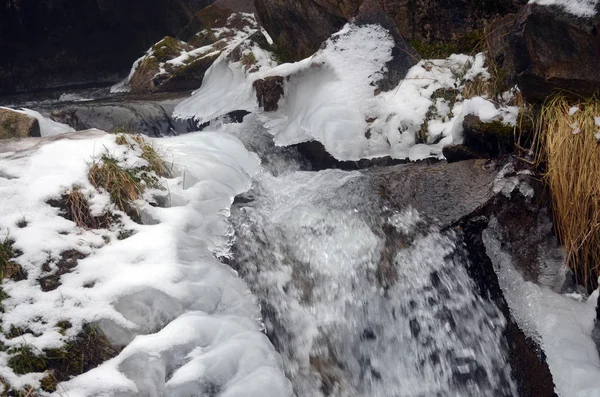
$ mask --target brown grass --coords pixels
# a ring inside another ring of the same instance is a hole
[[[600,116],[600,102],[594,99],[572,102],[561,96],[556,96],[547,102],[542,109],[537,127],[535,145],[538,163],[545,162],[547,169],[545,178],[551,190],[555,226],[558,237],[566,249],[566,264],[573,272],[577,281],[590,289],[596,288],[600,267],[600,184],[598,180],[600,173],[600,147],[595,136],[600,128],[595,125],[594,117]],[[580,109],[574,115],[570,115],[568,110],[577,105]]]
[[[132,203],[140,198],[145,190],[141,180],[133,169],[128,169],[120,165],[118,160],[106,153],[100,160],[93,163],[90,168],[89,173],[89,182],[97,189],[105,189],[109,194],[112,202],[122,211],[130,215],[136,215],[137,211]]]

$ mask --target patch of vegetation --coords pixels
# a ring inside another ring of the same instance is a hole
[[[7,139],[20,137],[17,130],[18,116],[16,114],[8,114],[0,124],[0,139]]]
[[[429,121],[435,118],[439,117],[436,104],[438,99],[442,99],[446,101],[450,109],[452,109],[457,100],[459,94],[458,90],[450,88],[442,88],[437,90],[433,93],[431,98],[434,103],[429,108],[424,121],[416,135],[417,140],[416,143],[437,143],[435,142],[429,142]],[[452,117],[452,112],[450,112],[449,117]]]
[[[249,69],[250,68],[257,63],[257,60],[253,52],[248,52],[250,53],[247,53],[242,56],[240,61],[242,65],[243,65],[245,69]]]
[[[124,138],[132,148],[138,146],[142,151],[141,156],[149,165],[134,167],[125,167],[120,160],[107,153],[102,156],[100,160],[96,161],[91,165],[88,175],[90,183],[98,190],[102,189],[109,193],[112,203],[119,209],[127,214],[136,222],[141,222],[139,210],[135,204],[136,200],[140,199],[147,188],[166,190],[159,180],[159,176],[170,177],[174,174],[172,168],[158,153],[152,145],[146,142],[141,135],[135,135]],[[116,137],[122,141],[122,137]]]
[[[22,255],[22,252],[14,248],[14,241],[7,236],[0,244],[0,284],[5,279],[9,278],[18,281],[26,278],[26,274],[22,267],[16,262],[16,258]]]
[[[44,351],[44,359],[46,363],[44,370],[49,372],[57,383],[68,380],[72,377],[82,374],[96,367],[102,363],[114,357],[119,353],[121,349],[112,345],[104,333],[96,326],[92,324],[86,324],[77,337],[59,349],[49,349]],[[47,391],[55,391],[50,387]]]
[[[278,64],[291,63],[295,62],[297,60],[291,48],[284,44],[280,41],[276,42],[270,49],[273,53],[276,61]]]
[[[179,56],[182,51],[182,43],[178,40],[169,36],[165,36],[162,40],[155,44],[152,48],[153,57],[160,63],[164,63]]]
[[[573,101],[562,95],[557,95],[546,102],[543,106],[536,127],[536,135],[533,147],[537,155],[537,164],[545,163],[545,180],[550,188],[553,207],[555,227],[559,239],[566,249],[566,264],[572,271],[578,283],[585,285],[590,292],[596,288],[600,274],[600,184],[597,179],[600,174],[600,148],[598,130],[595,119],[600,113],[600,102],[595,98]],[[574,107],[578,108],[577,112],[571,113]]]
[[[143,182],[136,169],[126,168],[120,164],[120,161],[107,153],[98,161],[94,162],[90,168],[88,176],[91,184],[97,189],[103,189],[109,193],[112,203],[119,209],[127,214],[133,219],[139,221],[139,212],[133,203],[142,196],[145,189]]]
[[[412,40],[408,42],[423,59],[444,59],[452,54],[457,53],[458,47],[455,43],[451,43],[437,42],[429,43],[419,40]]]
[[[59,349],[49,349],[37,353],[30,345],[22,345],[8,351],[11,356],[8,361],[8,365],[16,374],[39,373],[44,372],[48,375],[42,379],[41,386],[42,390],[49,392],[54,392],[58,383],[68,380],[75,376],[85,373],[117,355],[121,349],[111,345],[108,339],[98,327],[92,324],[86,324],[78,335]]]
[[[11,356],[6,364],[12,369],[15,374],[22,375],[30,373],[44,372],[47,364],[45,359],[40,355],[34,352],[31,346],[27,345],[22,345],[9,350],[8,352]]]
[[[484,50],[486,45],[485,38],[484,30],[480,29],[476,29],[478,30],[473,30],[467,33],[463,36],[457,41],[457,52],[465,54],[471,54],[482,51]]]
[[[204,29],[189,39],[188,42],[191,45],[198,48],[210,45],[218,41],[218,39],[213,32],[212,29]]]
[[[60,209],[60,215],[76,224],[77,226],[87,230],[108,228],[115,216],[108,212],[99,216],[93,216],[87,199],[79,186],[74,186],[72,189],[66,192],[58,199],[51,199],[46,202],[53,207]]]

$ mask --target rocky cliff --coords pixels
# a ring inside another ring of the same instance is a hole
[[[481,31],[484,27],[485,23],[495,18],[518,10],[527,0],[479,0],[475,1],[459,0],[376,0],[384,15],[393,21],[399,31],[405,39],[411,41],[415,47],[441,43],[452,46],[451,53],[465,41],[474,41],[473,36],[481,37]],[[273,37],[279,46],[282,53],[292,60],[300,59],[310,55],[316,51],[322,42],[349,20],[359,14],[364,0],[301,0],[297,1],[277,0],[255,0],[257,15],[264,27]]]
[[[208,5],[214,0],[46,0],[0,0],[0,94],[66,85],[85,84],[101,81],[114,81],[118,75],[126,74],[132,62],[147,48],[167,34],[176,35],[191,19],[195,11]]]

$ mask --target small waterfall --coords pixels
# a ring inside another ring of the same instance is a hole
[[[237,234],[233,249],[234,266],[249,285],[261,304],[267,334],[283,358],[285,370],[298,397],[326,396],[355,397],[518,396],[502,342],[505,320],[498,308],[478,295],[465,269],[467,259],[453,233],[440,231],[436,223],[409,207],[391,206],[384,193],[373,190],[365,173],[330,170],[319,172],[288,172],[275,177],[264,171],[256,180],[254,189],[239,199],[232,209],[232,221]]]

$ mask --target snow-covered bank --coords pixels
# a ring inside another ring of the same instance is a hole
[[[2,144],[0,153],[0,235],[14,241],[13,246],[23,253],[17,259],[28,276],[22,281],[6,281],[3,287],[8,297],[4,301],[3,327],[6,331],[12,326],[26,330],[18,337],[0,336],[8,350],[0,353],[0,377],[16,388],[28,385],[36,387],[47,373],[16,375],[7,364],[13,347],[27,347],[36,352],[59,347],[79,333],[85,323],[99,324],[113,342],[128,345],[118,356],[97,368],[58,386],[57,395],[82,396],[152,396],[156,395],[185,396],[210,390],[221,396],[290,396],[289,383],[280,371],[278,355],[262,332],[258,308],[245,283],[227,266],[220,263],[215,257],[227,253],[232,231],[226,219],[234,196],[249,188],[252,175],[258,170],[259,162],[235,137],[212,133],[199,133],[155,142],[171,156],[182,176],[166,181],[170,206],[163,208],[150,205],[153,195],[165,193],[151,190],[136,203],[146,224],[136,224],[125,214],[112,207],[107,193],[95,191],[86,177],[90,163],[108,152],[125,164],[144,165],[139,152],[115,142],[115,137],[97,130],[39,141],[27,140]],[[64,218],[47,201],[58,196],[77,185],[87,198],[95,216],[108,209],[120,217],[119,224],[106,229],[87,230]],[[54,262],[63,252],[74,249],[85,256],[70,273],[62,274],[58,288],[44,292],[39,283],[45,262],[54,270]],[[57,323],[68,321],[72,327],[62,331]],[[132,237],[124,238],[119,233],[126,230]]]
[[[463,92],[466,85],[490,77],[484,66],[484,54],[474,56],[456,55],[444,60],[423,60],[413,67],[396,88],[386,92],[378,92],[376,83],[384,77],[395,43],[389,32],[378,25],[360,26],[349,24],[329,39],[315,55],[297,63],[273,66],[269,60],[272,54],[257,47],[251,48],[257,60],[256,71],[249,72],[241,62],[232,62],[224,52],[206,73],[202,87],[175,108],[175,117],[196,119],[201,124],[236,110],[259,112],[253,82],[271,76],[286,77],[284,97],[279,101],[279,109],[273,113],[262,113],[262,119],[277,144],[283,146],[314,140],[321,142],[330,153],[339,160],[352,160],[388,156],[395,158],[417,160],[429,157],[442,157],[441,150],[446,144],[462,142],[462,124],[465,114],[478,114],[485,120],[499,120],[512,125],[516,119],[517,108],[498,105],[483,97],[466,99]]]

